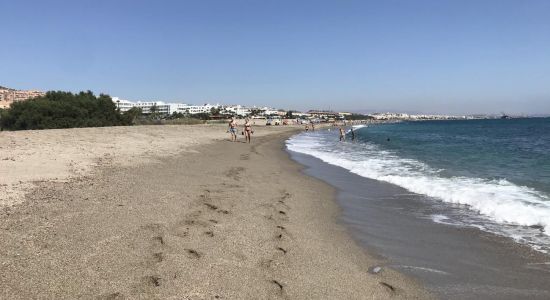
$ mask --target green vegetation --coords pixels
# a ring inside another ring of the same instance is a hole
[[[91,91],[74,94],[69,92],[55,91],[50,91],[44,96],[24,101],[11,103],[11,107],[0,112],[0,128],[11,130],[42,129],[83,127],[96,127],[126,125],[132,125],[136,119],[141,113],[139,109],[134,109],[122,114],[118,111],[110,96],[102,94],[97,98]]]
[[[293,113],[293,112],[294,111],[290,110],[286,112],[286,116],[284,116],[288,119],[292,119],[294,118]]]
[[[205,121],[210,119],[209,114],[202,113],[202,114],[191,115],[187,112],[184,113],[180,112],[174,112],[170,115],[164,114],[159,113],[157,108],[153,106],[150,111],[153,111],[146,115],[141,113],[141,111],[135,116],[133,124],[138,125],[188,125],[203,124],[207,122]],[[137,108],[132,108],[131,110]]]

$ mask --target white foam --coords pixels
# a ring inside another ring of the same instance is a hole
[[[430,216],[433,222],[443,224],[452,224],[447,221],[451,220],[447,216],[439,214],[434,214]]]
[[[414,269],[416,270],[428,272],[441,274],[444,275],[450,275],[450,273],[444,271],[431,268],[415,266],[401,265],[396,265],[395,267],[399,268],[400,267],[406,269]]]
[[[537,225],[544,227],[544,234],[550,235],[550,200],[548,196],[528,187],[516,185],[506,180],[490,180],[478,178],[458,177],[447,178],[439,175],[440,171],[431,168],[422,162],[398,157],[390,152],[380,150],[374,145],[344,145],[333,143],[321,136],[309,136],[297,135],[286,142],[289,150],[314,156],[327,163],[339,166],[361,176],[391,183],[402,187],[412,192],[429,196],[446,202],[466,205],[470,209],[480,213],[499,223],[529,226]]]

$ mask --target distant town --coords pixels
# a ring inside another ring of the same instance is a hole
[[[222,118],[233,116],[240,118],[248,117],[255,118],[295,118],[315,120],[329,120],[358,119],[363,118],[375,120],[442,120],[507,118],[512,117],[504,114],[496,115],[463,115],[415,114],[388,112],[380,112],[365,114],[361,114],[349,112],[342,112],[327,110],[311,110],[304,112],[279,108],[254,106],[214,104],[208,103],[199,105],[180,103],[170,103],[162,101],[135,101],[119,98],[121,97],[112,97],[112,100],[121,112],[126,112],[134,108],[138,108],[143,115],[156,114],[160,116],[168,116],[176,114],[187,115],[191,116],[196,115],[209,115],[214,118]],[[0,109],[8,109],[12,102],[24,101],[28,99],[44,96],[45,92],[34,90],[17,90],[0,86]],[[527,117],[525,116],[512,116],[515,117]]]
[[[11,103],[19,101],[23,101],[32,98],[43,96],[45,95],[45,92],[38,91],[34,90],[18,90],[4,87],[0,85],[0,109],[5,109],[9,107]]]

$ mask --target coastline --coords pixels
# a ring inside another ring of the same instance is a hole
[[[416,278],[433,293],[444,299],[548,299],[550,292],[547,284],[550,279],[550,256],[507,238],[473,228],[467,228],[436,223],[428,217],[450,208],[446,204],[427,200],[424,196],[412,193],[400,187],[387,183],[362,177],[337,166],[331,165],[311,156],[295,152],[289,151],[293,159],[303,165],[306,174],[322,180],[337,189],[337,201],[342,210],[340,221],[349,229],[353,237],[361,245],[374,253],[379,253],[388,258],[385,265]]]
[[[258,129],[251,145],[227,142],[225,132],[215,133],[208,142],[187,147],[183,153],[162,156],[140,153],[134,154],[132,164],[104,164],[94,167],[94,173],[62,181],[41,181],[26,197],[25,201],[0,210],[0,284],[4,287],[0,297],[14,299],[37,298],[72,298],[129,299],[137,297],[164,299],[176,298],[193,299],[300,299],[309,298],[340,299],[385,298],[424,299],[433,297],[413,279],[384,266],[379,274],[369,274],[368,268],[382,264],[382,260],[370,256],[350,237],[346,228],[338,222],[340,210],[334,199],[336,190],[322,181],[302,174],[302,166],[291,160],[284,148],[285,139],[298,129]]]

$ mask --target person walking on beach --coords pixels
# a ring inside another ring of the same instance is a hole
[[[341,127],[339,128],[340,136],[340,141],[345,141],[345,132],[343,127]]]
[[[229,123],[228,127],[229,127],[228,131],[230,132],[231,136],[231,141],[237,141],[237,123],[234,117],[232,117]]]
[[[312,120],[311,125],[312,131],[315,131],[315,126],[313,121]]]
[[[245,119],[244,129],[245,137],[247,142],[250,143],[251,141],[251,135],[253,132],[251,125],[251,124],[248,118]]]

